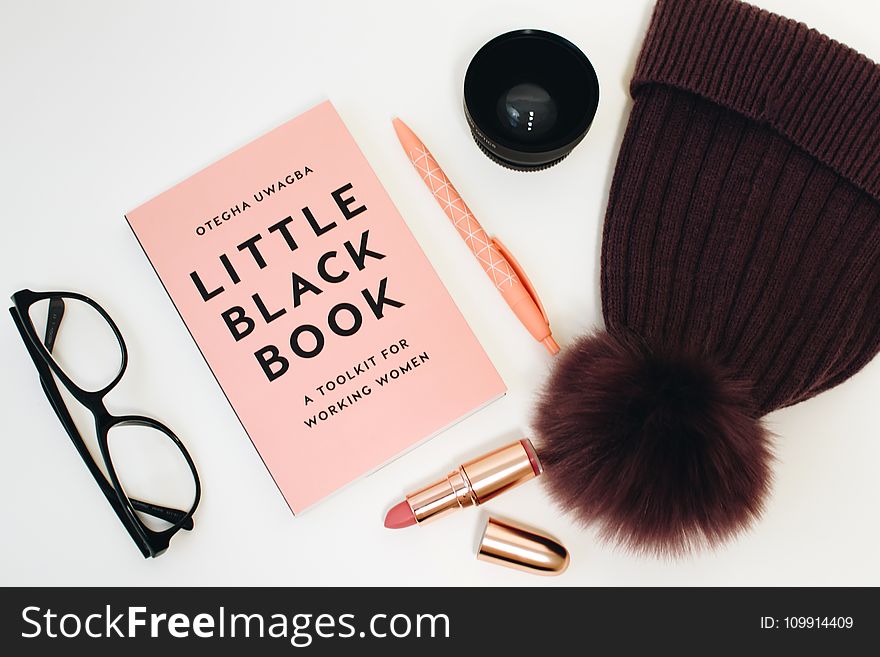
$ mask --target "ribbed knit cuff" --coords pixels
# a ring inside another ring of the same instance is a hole
[[[735,0],[658,0],[631,85],[634,98],[642,86],[657,83],[681,88],[767,125],[880,201],[880,67],[864,56],[804,25]]]

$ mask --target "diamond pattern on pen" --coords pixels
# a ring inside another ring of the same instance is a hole
[[[477,258],[483,268],[491,277],[496,287],[500,290],[515,284],[518,280],[517,275],[492,243],[489,237],[476,220],[465,203],[454,189],[449,180],[427,149],[417,147],[409,153],[411,160],[453,224]]]

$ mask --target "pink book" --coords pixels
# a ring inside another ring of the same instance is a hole
[[[294,514],[301,511],[504,394],[506,387],[329,100],[271,131],[127,214],[126,218],[232,406]]]

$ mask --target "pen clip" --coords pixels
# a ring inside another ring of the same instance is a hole
[[[522,283],[527,292],[538,308],[545,322],[549,325],[549,319],[533,285],[516,259],[503,243],[497,237],[493,236],[489,238],[491,242],[506,260]]]

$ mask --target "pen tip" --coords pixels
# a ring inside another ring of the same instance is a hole
[[[404,143],[406,143],[412,140],[414,136],[406,124],[398,117],[394,117],[392,120],[392,124],[399,139]]]
[[[557,355],[560,351],[560,347],[555,341],[552,336],[547,336],[542,342],[548,351],[552,355]]]

